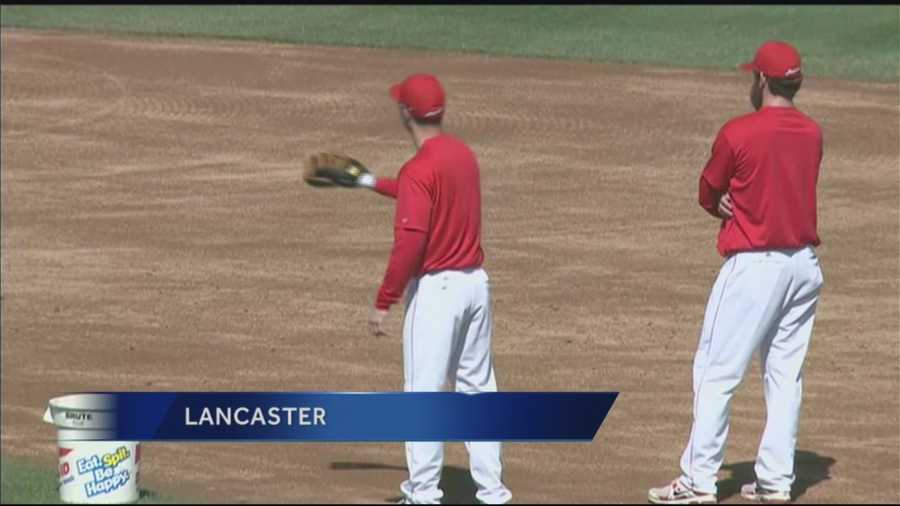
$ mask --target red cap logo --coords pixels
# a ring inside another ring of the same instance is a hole
[[[755,70],[768,77],[779,79],[796,79],[802,77],[800,53],[789,43],[778,41],[767,41],[759,47],[753,60],[740,66],[744,70]]]
[[[406,78],[403,82],[393,85],[390,89],[390,95],[397,102],[406,106],[412,116],[419,119],[438,119],[443,115],[445,102],[445,94],[443,88],[437,78],[429,74],[415,74]]]

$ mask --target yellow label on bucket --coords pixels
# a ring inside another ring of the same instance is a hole
[[[120,462],[126,459],[131,455],[125,446],[120,446],[115,453],[109,454],[105,454],[102,459],[105,466],[109,467],[113,467],[117,466]]]

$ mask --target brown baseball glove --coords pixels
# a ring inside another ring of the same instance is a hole
[[[371,173],[361,162],[347,156],[330,153],[319,153],[311,156],[307,161],[303,178],[309,184],[316,187],[357,187],[361,176]]]

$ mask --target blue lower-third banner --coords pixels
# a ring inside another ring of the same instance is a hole
[[[201,392],[123,392],[110,393],[73,394],[51,401],[52,418],[60,428],[66,428],[68,439],[152,441],[256,441],[380,442],[403,441],[591,441],[618,397],[616,392],[512,392],[471,394],[451,393]]]

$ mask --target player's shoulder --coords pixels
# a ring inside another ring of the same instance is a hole
[[[733,146],[741,143],[741,139],[745,138],[747,132],[752,130],[751,126],[756,120],[755,113],[748,113],[731,118],[721,126],[716,136],[716,143],[724,140],[728,145]]]
[[[458,163],[462,163],[468,166],[477,168],[479,163],[478,158],[473,149],[463,140],[450,134],[443,134],[441,137],[442,152],[439,156],[443,159],[453,160],[454,164]]]
[[[469,155],[474,157],[474,153],[468,145],[462,140],[452,135],[443,133],[438,136],[428,140],[407,163],[414,167],[414,170],[432,170],[437,168],[449,156],[461,154]]]
[[[762,117],[758,110],[757,111],[739,115],[731,118],[721,127],[720,132],[726,135],[731,134],[737,134],[742,132],[759,124],[763,121]]]
[[[821,136],[822,129],[820,124],[814,119],[802,111],[798,109],[793,109],[799,117],[808,124],[810,128],[814,130]]]
[[[432,154],[421,148],[403,165],[398,176],[416,179],[425,179],[432,173],[434,165]]]
[[[446,159],[447,154],[456,153],[463,153],[474,156],[473,150],[461,139],[450,134],[443,133],[438,136],[427,140],[406,163],[403,168],[408,168],[412,171],[423,171],[436,168],[442,161]]]
[[[771,125],[774,119],[780,117],[784,114],[792,115],[795,118],[807,123],[813,128],[820,130],[820,126],[815,120],[796,108],[764,108],[759,110],[733,117],[724,124],[721,130],[724,132],[738,132],[753,129],[762,126],[767,126]]]
[[[459,152],[472,153],[471,148],[461,139],[451,134],[445,132],[427,142],[421,151],[424,156],[433,155],[439,155],[448,152]]]
[[[452,134],[448,133],[443,133],[439,138],[444,141],[453,146],[462,147],[468,149],[468,146],[465,141],[458,137]]]
[[[764,108],[759,110],[739,115],[731,118],[720,129],[719,136],[723,137],[731,143],[740,143],[744,140],[753,138],[761,132],[769,131],[776,127],[787,115],[792,116],[792,122],[800,121],[808,124],[811,130],[819,130],[818,124],[800,111],[794,108]]]

